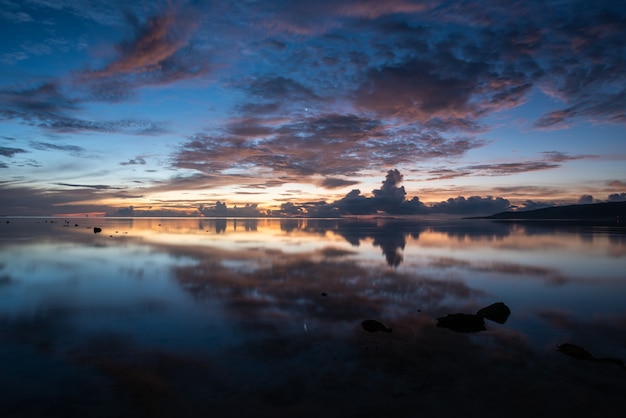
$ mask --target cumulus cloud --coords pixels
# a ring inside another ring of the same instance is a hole
[[[462,196],[455,198],[451,198],[444,202],[435,203],[431,207],[431,212],[436,213],[457,214],[462,215],[477,214],[496,213],[508,210],[511,208],[511,204],[508,199],[498,197],[486,196],[488,197],[472,196],[468,198]]]
[[[335,217],[353,215],[371,215],[375,214],[402,215],[436,215],[441,214],[464,215],[480,215],[491,214],[511,209],[511,203],[505,198],[488,196],[484,197],[476,196],[451,198],[446,201],[428,205],[422,203],[416,195],[407,201],[405,187],[400,185],[404,177],[397,168],[388,171],[380,189],[372,190],[372,197],[365,197],[358,188],[351,191],[342,198],[331,203],[321,202],[310,202],[302,204],[296,204],[289,202],[282,205],[279,215],[290,216]]]
[[[624,193],[614,193],[609,195],[608,198],[609,201],[614,202],[626,201],[626,193],[622,192]]]

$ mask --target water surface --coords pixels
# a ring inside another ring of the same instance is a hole
[[[626,370],[615,363],[579,360],[558,352],[556,346],[567,342],[583,347],[595,356],[626,360],[626,231],[621,228],[460,220],[448,221],[257,219],[15,219],[0,221],[0,406],[3,417],[40,416],[286,416],[502,416],[562,416],[584,412],[621,417],[626,405]],[[473,313],[494,302],[504,302],[512,312],[504,324],[486,320],[484,332],[457,332],[437,326],[437,318],[453,313]],[[367,332],[361,325],[367,318],[386,323],[393,332]]]

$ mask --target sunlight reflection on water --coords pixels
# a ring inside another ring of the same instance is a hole
[[[377,385],[383,399],[391,399],[408,408],[417,392],[421,400],[445,398],[442,387],[452,377],[462,383],[476,379],[494,385],[502,369],[519,376],[518,386],[554,383],[569,363],[553,353],[555,345],[569,340],[596,352],[626,359],[626,235],[619,229],[509,224],[484,221],[392,221],[276,219],[85,219],[69,222],[59,219],[13,219],[0,225],[0,362],[6,371],[0,379],[0,390],[13,395],[0,398],[3,409],[34,415],[45,412],[46,404],[86,413],[96,406],[117,415],[179,407],[181,396],[197,410],[218,406],[229,413],[243,412],[229,397],[244,398],[257,408],[307,408],[314,417],[317,410],[308,400],[313,396],[324,402],[341,402],[338,393],[376,404],[367,394]],[[462,335],[436,326],[436,318],[458,312],[472,313],[496,301],[504,301],[513,311],[505,325],[487,321],[485,332]],[[394,330],[390,335],[368,334],[359,326],[364,319],[381,319]],[[54,403],[59,381],[69,385],[60,406]],[[623,379],[604,369],[606,382],[623,387]],[[547,383],[537,382],[529,371],[539,365],[550,374],[537,376]],[[43,393],[50,398],[36,407],[28,403]],[[466,355],[486,372],[459,362]],[[468,396],[460,382],[453,395]],[[348,404],[336,413],[353,413]],[[194,391],[180,384],[191,381]]]

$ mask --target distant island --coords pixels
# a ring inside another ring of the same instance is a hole
[[[606,203],[586,204],[580,204],[550,207],[533,210],[523,211],[508,211],[497,213],[493,215],[480,217],[473,217],[473,219],[514,220],[538,220],[573,221],[588,221],[599,222],[622,223],[626,223],[626,202],[604,202]]]

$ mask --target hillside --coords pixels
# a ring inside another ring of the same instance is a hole
[[[597,221],[611,221],[626,222],[626,202],[607,202],[605,203],[559,206],[526,211],[512,211],[502,212],[489,216],[483,218],[487,219],[510,220],[574,220]]]

